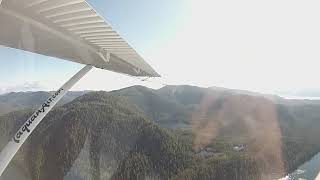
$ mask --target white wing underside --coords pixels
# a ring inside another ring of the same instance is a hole
[[[85,0],[4,0],[0,1],[0,45],[23,50],[72,61],[83,64],[88,64],[100,68],[135,76],[145,76],[156,77],[160,75],[148,65],[138,53],[122,38],[112,28]]]

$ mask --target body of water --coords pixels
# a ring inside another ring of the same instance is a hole
[[[280,179],[281,180],[315,180],[315,179],[320,171],[320,153],[319,153],[316,155],[310,160],[299,167],[296,171],[291,174],[290,174],[284,178]]]

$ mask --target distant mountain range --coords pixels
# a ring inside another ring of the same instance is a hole
[[[141,86],[135,86],[109,92],[70,92],[54,110],[50,112],[19,153],[7,171],[5,176],[28,177],[25,179],[64,179],[68,180],[93,179],[204,179],[264,179],[275,173],[281,175],[292,171],[315,154],[320,151],[319,129],[320,125],[320,105],[318,101],[304,100],[288,100],[275,96],[256,93],[247,91],[235,90],[214,87],[208,88],[203,88],[192,86],[166,86],[157,90],[151,89]],[[0,140],[1,149],[17,129],[32,112],[31,109],[36,108],[51,94],[47,92],[21,92],[0,95]],[[237,146],[242,146],[244,150],[240,152],[233,150]]]
[[[320,98],[320,90],[318,89],[301,89],[303,90],[287,91],[280,91],[276,93],[281,94],[282,94],[286,96],[292,97],[307,98]]]

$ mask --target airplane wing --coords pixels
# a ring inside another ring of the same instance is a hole
[[[0,1],[0,45],[32,52],[40,54],[59,58],[83,64],[91,65],[95,67],[134,76],[140,76],[157,77],[160,75],[149,65],[142,58],[117,32],[113,30],[109,23],[102,17],[84,0],[4,0]]]

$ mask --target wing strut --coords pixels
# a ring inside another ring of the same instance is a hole
[[[37,109],[21,127],[18,131],[10,141],[4,148],[1,152],[0,155],[0,177],[14,156],[22,145],[33,131],[46,115],[55,105],[68,91],[70,89],[86,74],[92,69],[92,65],[87,65],[83,68],[68,81],[50,97]]]

